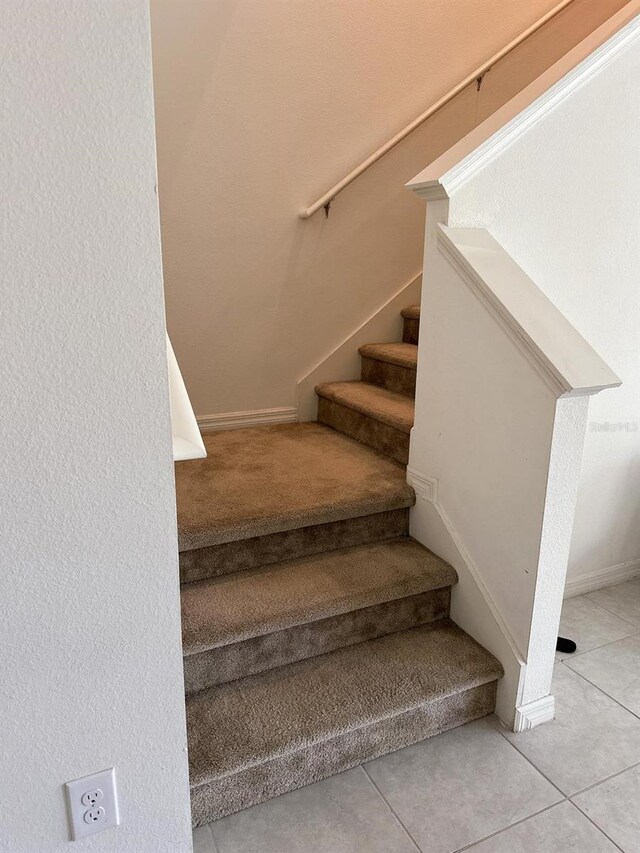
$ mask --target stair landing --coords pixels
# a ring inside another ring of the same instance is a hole
[[[208,458],[180,463],[176,468],[176,489],[178,508],[179,547],[181,551],[278,532],[312,524],[316,525],[411,506],[415,498],[413,490],[407,485],[405,470],[394,461],[321,424],[303,423],[218,432],[204,437]]]

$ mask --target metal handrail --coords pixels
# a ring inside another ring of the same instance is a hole
[[[524,31],[516,38],[494,55],[404,128],[390,140],[379,148],[311,205],[299,213],[301,219],[308,219],[323,207],[328,216],[329,206],[339,193],[343,190],[439,110],[447,104],[469,85],[480,80],[489,69],[571,4],[575,0],[564,0],[556,6]]]

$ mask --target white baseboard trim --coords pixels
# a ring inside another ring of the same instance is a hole
[[[536,700],[516,708],[513,730],[517,733],[521,733],[532,729],[543,723],[553,720],[555,716],[555,700],[553,695],[549,695],[540,699]]]
[[[414,490],[417,496],[424,500],[427,500],[435,504],[438,499],[438,481],[437,479],[421,473],[417,471],[410,466],[407,466],[407,482]]]
[[[565,587],[564,598],[570,598],[624,582],[640,575],[640,559],[595,570],[578,576],[576,578],[567,580]]]
[[[514,656],[524,665],[526,657],[520,651],[511,632],[501,614],[482,578],[480,572],[466,548],[461,538],[438,498],[438,479],[417,470],[410,465],[407,468],[407,483],[413,487],[417,497],[432,503],[451,540],[462,559],[496,622],[502,634],[506,640]]]
[[[223,413],[197,417],[197,423],[202,433],[208,433],[216,431],[251,427],[274,424],[296,423],[298,419],[298,409],[291,407],[276,408],[239,412]]]

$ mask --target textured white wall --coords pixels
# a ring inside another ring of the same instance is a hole
[[[621,5],[624,0],[578,0],[555,21],[487,75],[479,94],[473,86],[340,196],[326,221],[323,211],[305,223],[297,214],[419,113],[556,4],[557,0],[428,0],[151,0],[160,190],[169,331],[197,415],[294,405],[295,384],[421,270],[424,205],[405,191],[402,184],[535,77]]]
[[[450,210],[451,225],[486,227],[560,309],[622,379],[622,388],[600,394],[591,401],[568,574],[569,581],[608,567],[640,560],[640,289],[640,244],[638,240],[640,219],[640,87],[640,38],[633,45],[454,193]]]
[[[65,0],[64,4],[5,1],[3,5],[3,195],[7,204],[2,239],[0,434],[2,457],[0,572],[2,674],[0,678],[0,850],[4,853],[53,853],[70,849],[62,786],[65,781],[113,765],[117,768],[122,825],[82,842],[82,850],[128,853],[178,853],[191,850],[181,659],[176,539],[155,166],[148,12],[145,0]]]

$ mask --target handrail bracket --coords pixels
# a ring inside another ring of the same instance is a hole
[[[489,68],[476,78],[477,93],[478,92],[480,92],[482,84],[483,81],[485,76],[491,69]]]

